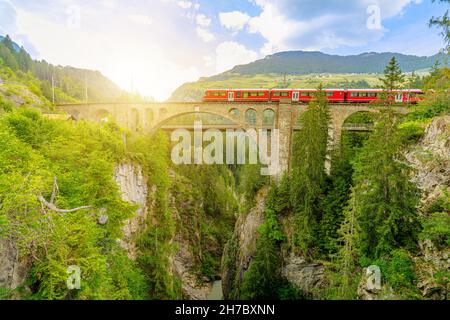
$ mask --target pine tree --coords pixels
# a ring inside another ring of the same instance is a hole
[[[395,248],[402,247],[414,248],[420,227],[417,214],[417,207],[419,199],[419,192],[417,188],[410,180],[410,168],[403,160],[399,151],[401,140],[397,132],[397,120],[393,110],[387,110],[382,114],[374,132],[366,142],[359,153],[354,164],[355,171],[353,181],[355,186],[351,210],[356,214],[358,226],[361,230],[358,240],[358,246],[361,256],[369,258],[381,257]]]
[[[326,253],[331,254],[336,253],[338,240],[339,236],[338,232],[344,217],[344,211],[349,199],[350,192],[352,181],[352,174],[353,172],[351,164],[345,151],[341,150],[340,152],[335,152],[332,158],[331,178],[331,182],[327,190],[327,193],[323,201],[323,217],[320,223],[320,240],[322,249],[324,249]]]
[[[387,99],[388,105],[395,100],[395,95],[394,91],[401,88],[402,85],[405,80],[405,77],[402,72],[399,66],[395,57],[392,57],[389,63],[386,67],[384,71],[384,77],[379,79],[383,84],[384,93]]]
[[[353,189],[352,194],[349,202],[349,206],[344,210],[344,220],[339,230],[341,245],[338,254],[338,265],[342,275],[341,292],[341,296],[344,297],[349,293],[355,268],[356,268],[357,251],[356,244],[357,232],[356,209],[357,208],[356,203],[355,193]]]
[[[325,93],[320,85],[315,97],[310,103],[307,109],[301,116],[301,122],[302,128],[294,140],[294,147],[291,190],[291,199],[296,221],[296,230],[295,245],[305,254],[309,254],[311,250],[315,245],[317,234],[317,226],[322,214],[320,206],[324,191],[327,176],[325,170],[325,164],[327,153],[328,132],[330,121],[330,115]]]

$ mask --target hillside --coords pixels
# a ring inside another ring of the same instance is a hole
[[[357,55],[344,56],[330,55],[319,52],[291,51],[278,53],[245,65],[236,66],[232,70],[207,78],[202,78],[196,82],[184,84],[174,91],[169,101],[200,101],[206,88],[232,88],[247,87],[258,88],[291,87],[314,88],[321,82],[326,87],[360,88],[378,86],[379,78],[390,58],[395,56],[401,69],[405,72],[415,72],[419,74],[434,66],[439,56],[421,57],[396,53],[365,53]]]
[[[108,102],[138,100],[142,98],[133,96],[122,90],[113,82],[103,75],[98,71],[89,70],[65,66],[56,66],[51,64],[44,60],[40,61],[33,60],[23,47],[19,47],[9,36],[4,37],[0,37],[0,83],[2,83],[4,91],[18,85],[24,85],[30,88],[36,96],[40,96],[48,102],[53,100],[52,83],[52,78],[55,88],[55,103],[77,102],[86,100],[86,83],[87,85],[87,94],[89,102]]]

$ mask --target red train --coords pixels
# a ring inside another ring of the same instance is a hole
[[[261,102],[278,101],[286,99],[295,102],[309,102],[314,96],[316,89],[227,89],[207,89],[202,101],[209,102]],[[383,89],[325,89],[327,100],[334,103],[366,103],[381,100]],[[395,101],[401,103],[416,103],[422,99],[423,91],[418,89],[409,89],[405,90],[395,90]]]

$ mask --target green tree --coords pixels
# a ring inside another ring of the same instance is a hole
[[[374,132],[365,143],[354,162],[355,173],[353,178],[354,188],[353,200],[351,204],[351,210],[355,212],[360,230],[358,240],[358,246],[361,256],[370,258],[382,256],[397,247],[415,248],[418,233],[420,229],[417,213],[417,207],[419,199],[419,190],[410,180],[410,168],[403,160],[400,153],[401,139],[397,130],[398,120],[391,109],[382,114]]]
[[[446,11],[442,17],[432,17],[429,21],[429,27],[433,27],[435,26],[441,29],[441,34],[446,44],[446,49],[450,54],[450,23],[449,10],[446,10]],[[438,0],[439,2],[448,3],[450,4],[450,0]],[[432,2],[436,2],[436,0],[432,0]]]
[[[400,89],[402,85],[405,80],[405,77],[402,72],[399,66],[395,57],[392,57],[389,63],[386,67],[384,71],[384,77],[379,79],[382,83],[382,85],[388,104],[392,103],[395,99],[395,90]]]
[[[300,119],[302,127],[299,133],[294,139],[294,147],[291,188],[291,199],[293,208],[296,218],[296,229],[295,244],[304,254],[308,254],[315,246],[317,231],[317,225],[322,215],[321,204],[321,200],[323,196],[326,180],[325,163],[327,155],[327,151],[328,133],[330,121],[329,107],[326,98],[325,92],[320,85],[315,97],[310,103],[306,111],[302,114]]]
[[[279,197],[282,196],[277,186],[272,186],[267,197],[265,213],[265,220],[259,229],[259,237],[256,244],[256,253],[246,273],[241,287],[240,298],[245,300],[248,299],[254,300],[259,299],[274,299],[278,298],[278,293],[276,289],[281,285],[281,276],[280,272],[281,262],[281,257],[279,253],[279,242],[285,239],[278,221],[278,213],[276,210]]]

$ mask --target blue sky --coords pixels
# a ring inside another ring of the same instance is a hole
[[[9,34],[29,51],[34,58],[45,59],[51,63],[99,70],[126,90],[133,90],[160,100],[166,99],[174,89],[182,83],[228,70],[235,65],[247,63],[276,52],[288,50],[319,50],[327,53],[347,55],[373,51],[382,52],[388,51],[419,55],[432,55],[444,46],[437,29],[428,29],[427,22],[431,16],[441,16],[446,9],[446,5],[425,0],[217,0],[51,0],[30,1],[26,0],[0,0],[0,34]]]

